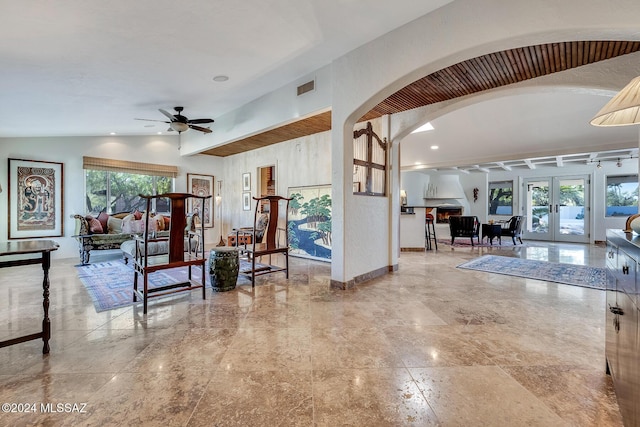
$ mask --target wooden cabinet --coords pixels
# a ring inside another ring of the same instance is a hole
[[[638,298],[640,277],[638,265],[640,261],[640,236],[620,231],[607,230],[607,252],[606,259],[608,282],[606,302],[607,306],[606,317],[606,355],[608,371],[612,376],[619,406],[625,425],[632,426],[640,425],[640,409],[637,404],[640,400],[640,313],[638,307]]]

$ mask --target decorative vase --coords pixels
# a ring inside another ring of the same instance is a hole
[[[239,271],[239,256],[238,249],[233,247],[217,247],[210,250],[209,265],[209,272],[211,281],[211,285],[214,291],[219,292],[229,291],[235,288]]]

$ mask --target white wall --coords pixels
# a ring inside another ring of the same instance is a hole
[[[0,196],[0,240],[8,240],[7,210],[8,194],[7,176],[8,158],[61,162],[64,168],[64,237],[51,238],[60,244],[60,249],[52,254],[54,258],[78,257],[78,245],[73,236],[75,224],[71,214],[85,214],[84,199],[84,174],[82,166],[82,156],[88,156],[178,166],[178,175],[175,181],[175,191],[182,192],[186,191],[187,173],[213,175],[217,181],[223,170],[223,161],[219,158],[201,155],[188,157],[179,155],[178,142],[176,136],[155,136],[143,137],[111,136],[109,137],[69,137],[47,138],[0,138],[0,181],[3,191]],[[214,217],[215,227],[206,231],[205,239],[206,243],[212,242],[218,234],[218,219],[214,209]]]
[[[251,192],[253,197],[257,196],[258,180],[258,168],[275,164],[276,170],[276,194],[287,197],[289,187],[320,185],[331,185],[331,145],[330,141],[331,133],[328,131],[309,136],[303,137],[224,158],[223,190],[222,205],[225,239],[227,234],[234,228],[252,226],[255,204],[252,199],[252,209],[248,211],[242,211],[242,185],[241,181],[242,173],[251,173]]]

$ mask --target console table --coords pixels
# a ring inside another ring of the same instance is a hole
[[[501,224],[481,224],[481,239],[487,237],[491,245],[493,244],[493,240],[496,236],[501,245]]]
[[[40,338],[44,341],[43,354],[48,354],[50,350],[49,345],[49,341],[51,334],[50,320],[48,314],[50,301],[49,300],[49,271],[51,263],[51,252],[57,250],[59,246],[56,242],[49,240],[38,240],[34,241],[0,242],[0,257],[17,256],[21,256],[16,259],[4,261],[0,261],[0,268],[37,264],[42,264],[42,268],[44,273],[43,286],[43,305],[44,315],[42,323],[42,331],[37,333],[11,339],[0,342],[0,348],[13,345],[24,342]],[[23,259],[22,255],[37,255]]]

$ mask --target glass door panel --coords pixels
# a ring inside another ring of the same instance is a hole
[[[532,178],[524,181],[526,193],[525,205],[526,225],[524,237],[528,239],[585,243],[589,243],[589,225],[588,176],[578,176],[576,177],[564,177]]]
[[[525,204],[526,225],[524,234],[524,238],[538,240],[551,240],[551,232],[550,223],[551,219],[550,210],[550,201],[551,179],[533,179],[525,180],[526,197]]]
[[[556,241],[579,242],[588,242],[588,209],[585,202],[587,196],[586,187],[588,180],[584,177],[558,177],[554,179],[554,193],[558,195],[554,199],[557,221],[557,226],[554,232]]]

